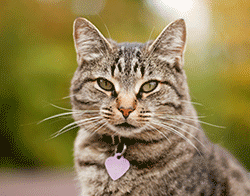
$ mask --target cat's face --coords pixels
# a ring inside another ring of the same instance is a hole
[[[183,20],[179,20],[167,26],[155,41],[143,44],[135,43],[128,43],[116,44],[115,42],[106,40],[102,35],[90,22],[85,19],[80,18],[75,21],[74,28],[74,38],[78,62],[78,68],[72,81],[71,92],[73,109],[78,111],[74,117],[78,124],[87,130],[103,134],[105,133],[127,137],[134,137],[143,134],[150,135],[148,130],[157,129],[157,123],[163,115],[180,115],[183,111],[183,104],[182,100],[186,99],[188,93],[186,88],[185,75],[182,69],[183,61],[183,53],[186,35],[185,24]]]

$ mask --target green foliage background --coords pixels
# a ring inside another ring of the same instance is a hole
[[[148,40],[154,25],[152,39],[156,37],[170,20],[164,20],[156,13],[151,10],[142,0],[107,0],[102,10],[96,15],[80,15],[72,10],[72,1],[60,0],[0,0],[0,85],[0,141],[1,145],[0,158],[1,167],[29,168],[46,167],[73,167],[73,143],[77,130],[76,128],[52,140],[48,140],[51,135],[73,121],[70,117],[64,118],[58,118],[38,124],[41,120],[64,111],[50,105],[54,104],[65,108],[71,108],[68,97],[71,78],[77,66],[72,36],[72,25],[75,18],[81,16],[85,17],[95,24],[105,36],[109,37],[106,27],[107,26],[113,39],[119,42],[126,41],[133,41],[144,42]],[[250,61],[249,56],[250,52],[250,1],[236,0],[208,1],[204,1],[210,12],[211,18],[211,37],[208,44],[202,50],[203,56],[197,55],[193,47],[187,46],[185,62],[185,67],[193,101],[201,103],[203,106],[196,105],[200,115],[206,115],[203,121],[227,127],[223,129],[202,125],[208,136],[215,142],[228,149],[250,170],[250,76]],[[80,1],[87,4],[91,1]]]

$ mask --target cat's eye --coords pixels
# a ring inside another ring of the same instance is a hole
[[[151,81],[144,83],[141,88],[141,91],[147,93],[151,92],[152,91],[158,86],[158,82],[156,81]]]
[[[103,89],[107,91],[111,91],[115,89],[114,88],[113,84],[109,81],[105,79],[101,78],[98,78],[97,81],[98,85]]]

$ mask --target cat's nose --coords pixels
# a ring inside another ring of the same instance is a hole
[[[133,108],[127,108],[119,107],[118,109],[123,115],[125,119],[127,119],[131,112],[135,111],[134,110]]]

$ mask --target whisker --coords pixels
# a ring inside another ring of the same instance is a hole
[[[148,126],[152,128],[165,137],[169,142],[171,145],[171,142],[167,136],[155,127],[152,125],[148,124]]]
[[[68,111],[72,111],[72,109],[69,109],[58,106],[54,104],[50,103],[50,105],[56,108]]]
[[[80,112],[65,112],[67,113],[62,113],[55,115],[52,116],[44,119],[37,123],[38,124],[39,124],[43,122],[57,117],[64,116],[76,113],[79,113],[80,115]]]
[[[45,121],[55,118],[62,116],[64,116],[72,114],[77,114],[81,115],[88,114],[98,114],[99,112],[99,110],[94,111],[93,109],[93,111],[89,110],[84,110],[86,111],[82,110],[83,111],[78,110],[80,111],[74,111],[63,113],[57,114],[50,117],[44,119],[37,123],[38,124],[39,124]]]
[[[96,133],[97,133],[98,129],[99,130],[107,124],[109,123],[107,122],[102,125],[92,133],[92,135]]]
[[[163,124],[160,122],[158,123],[160,124],[157,124],[153,122],[152,123],[162,127],[166,129],[166,130],[170,130],[172,132],[176,134],[182,138],[187,142],[193,147],[197,150],[198,153],[202,156],[201,152],[200,151],[187,137],[178,131],[171,127],[167,125]]]
[[[71,130],[78,127],[78,125],[74,125],[76,126],[70,127],[70,128],[60,132],[61,131],[59,131],[55,133],[50,136],[49,140],[53,139],[69,131],[70,130]]]
[[[90,129],[94,128],[94,127],[98,126],[98,124],[102,123],[103,120],[101,120],[101,122],[98,118],[98,120],[95,120],[92,122],[93,124],[85,127],[83,128],[89,131],[92,131]],[[96,121],[100,121],[100,122],[95,123]],[[90,123],[89,122],[89,124],[90,124]]]
[[[106,54],[103,53],[103,51],[96,47],[99,51],[101,53],[102,53],[103,56],[109,58],[110,58],[110,55],[108,51],[109,51],[109,48],[108,47],[111,46],[110,42],[108,41],[107,45],[108,45],[110,46],[106,46],[106,44],[104,44],[104,46],[107,52],[104,51]],[[109,38],[111,38],[111,36],[106,24],[104,22],[100,15],[98,15],[101,20],[103,23],[107,31]]]
[[[64,99],[70,98],[76,96],[74,95],[70,95],[65,97],[61,98]]]
[[[158,43],[153,42],[151,45],[155,46],[151,49],[151,51],[146,59],[146,61],[149,61],[151,58],[152,53],[153,54],[155,49],[157,48],[160,43],[158,40]],[[149,48],[150,47],[146,48],[149,49]]]
[[[94,123],[97,121],[99,121],[99,119],[91,121],[90,121],[83,123],[80,124],[68,129],[61,132],[60,132],[59,136],[60,135],[69,131],[70,130],[75,128],[81,126],[89,124]]]
[[[187,118],[182,116],[173,116],[175,115],[171,116],[173,115],[169,115],[165,117],[170,118],[174,118],[188,120],[195,122],[200,122],[198,123],[204,124],[218,128],[225,128],[227,127],[221,126],[220,126],[209,123],[196,119]]]
[[[194,105],[198,105],[203,106],[203,104],[196,102],[189,101],[185,100],[181,100],[181,102],[194,104]]]
[[[90,121],[95,119],[99,119],[102,117],[98,116],[97,117],[87,118],[89,119],[84,119],[77,121],[76,121],[65,126],[61,129],[57,132],[61,132],[67,128],[76,124],[82,123],[83,122]]]
[[[188,123],[175,119],[171,119],[169,120],[174,121],[188,126],[197,130],[201,132],[202,130]]]
[[[111,36],[110,32],[106,24],[102,18],[98,13],[97,15],[100,19],[104,25],[110,39],[112,39]]]
[[[76,112],[79,111],[77,112],[90,111],[88,112],[95,111],[100,111],[98,110],[78,110],[65,108],[58,106],[54,104],[50,103],[50,105],[56,108],[67,111],[72,111]]]
[[[80,126],[84,125],[84,123],[77,124],[75,123],[80,123],[78,122],[80,121],[77,121],[68,125],[71,125],[69,126],[70,128],[66,129],[62,129],[53,134],[52,134],[50,139],[52,139],[56,137],[69,131],[70,130],[71,130]],[[86,122],[86,121],[85,122],[85,124],[93,123],[94,122],[100,120],[98,119],[96,120],[90,120]],[[71,128],[70,126],[72,126],[73,124],[74,126],[72,127]],[[84,119],[84,120],[88,120],[89,119]],[[75,125],[74,124],[76,124],[77,125]],[[65,128],[67,126],[64,127]]]
[[[175,125],[164,122],[163,123],[163,124],[177,128],[184,132],[188,134],[192,137],[198,142],[205,148],[207,149],[207,147],[203,144],[202,143],[199,139],[197,139],[194,135],[182,128]]]
[[[154,31],[155,27],[156,26],[154,26],[151,31],[148,39],[146,47],[146,51],[148,51],[149,43],[150,40]]]
[[[158,112],[154,114],[158,115],[159,114],[166,117],[177,117],[175,116],[182,117],[186,117],[195,119],[198,118],[206,118],[206,116],[200,116],[188,115],[182,116],[184,115],[174,115],[166,114],[166,111],[156,111]]]

